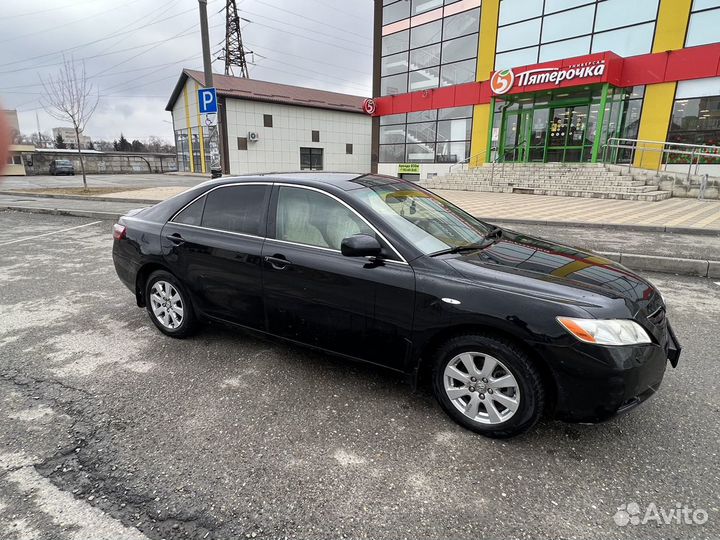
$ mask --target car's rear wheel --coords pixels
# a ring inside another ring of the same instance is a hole
[[[530,357],[513,342],[500,337],[482,334],[456,336],[449,340],[437,350],[433,374],[433,389],[436,397],[445,411],[458,423],[478,433],[495,438],[507,438],[526,432],[535,425],[542,413],[545,402],[545,393],[540,373]]]
[[[155,271],[148,277],[145,290],[146,308],[152,321],[160,331],[169,336],[179,338],[189,335],[197,327],[194,312],[189,297],[181,283],[171,273],[164,271]]]

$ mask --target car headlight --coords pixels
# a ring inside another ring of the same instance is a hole
[[[629,345],[651,343],[650,337],[644,328],[634,321],[622,319],[608,320],[557,317],[557,321],[570,333],[582,342],[601,345]]]

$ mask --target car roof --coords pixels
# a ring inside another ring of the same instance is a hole
[[[395,177],[362,173],[332,172],[323,172],[317,171],[303,172],[286,172],[253,174],[223,177],[200,184],[207,187],[235,183],[266,181],[321,187],[333,186],[344,191],[348,191],[361,188],[370,184],[375,185],[401,181],[401,179]]]

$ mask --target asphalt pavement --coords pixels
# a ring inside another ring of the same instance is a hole
[[[414,392],[395,374],[218,326],[207,326],[189,340],[174,340],[159,334],[112,269],[110,222],[79,218],[0,211],[0,538],[11,540],[34,538],[60,540],[295,538],[720,538],[718,443],[720,439],[720,363],[720,285],[713,280],[656,274],[649,276],[667,298],[671,320],[685,348],[678,369],[669,369],[659,393],[630,413],[600,425],[575,425],[546,420],[524,437],[503,441],[486,439],[455,425],[436,405],[427,387]],[[679,507],[695,511],[695,523],[643,521],[650,507],[667,513]]]

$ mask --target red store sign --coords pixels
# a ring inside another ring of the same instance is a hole
[[[494,71],[489,82],[492,95],[500,95],[567,87],[589,84],[593,84],[609,82],[617,84],[622,68],[622,59],[611,53],[603,53],[566,60],[517,68]]]

